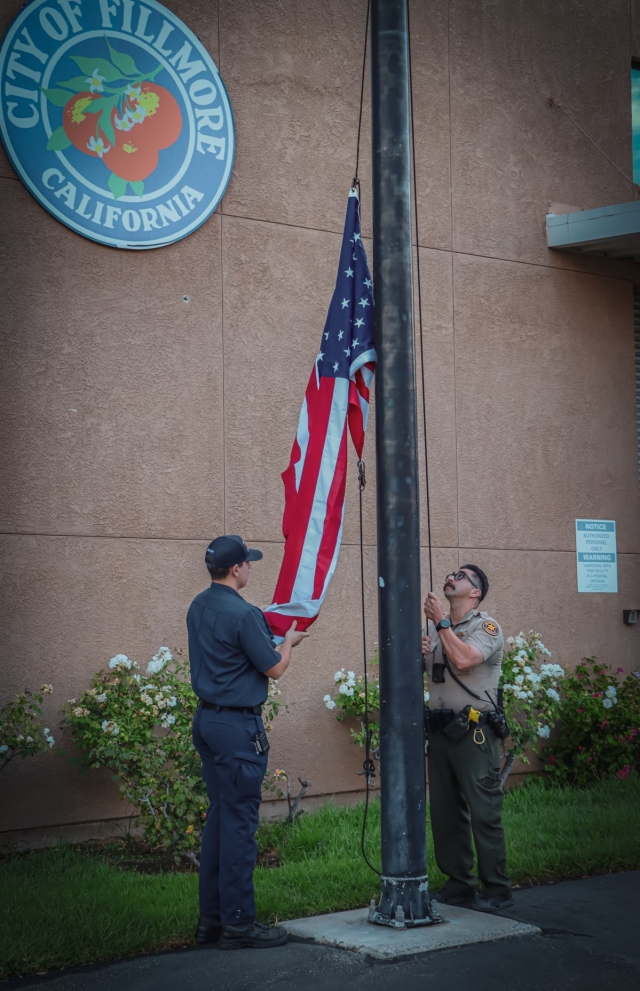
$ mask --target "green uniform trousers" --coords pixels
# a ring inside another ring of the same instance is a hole
[[[431,821],[436,861],[439,868],[449,878],[443,890],[447,897],[472,897],[476,888],[472,835],[476,847],[479,875],[487,896],[502,898],[510,895],[511,881],[506,872],[506,850],[502,818],[503,789],[499,781],[500,769],[499,741],[490,726],[483,726],[484,742],[474,743],[474,729],[469,729],[463,738],[455,742],[448,739],[440,732],[429,734],[428,766]]]

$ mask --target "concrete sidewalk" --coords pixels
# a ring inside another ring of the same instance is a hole
[[[353,991],[429,991],[464,991],[609,991],[640,991],[640,871],[635,871],[515,891],[516,906],[504,915],[540,927],[544,935],[503,940],[425,954],[396,962],[375,962],[358,954],[294,941],[277,950],[222,952],[212,947],[143,957],[99,967],[82,968],[1,984],[2,990],[34,988],[40,991],[243,991],[334,991],[341,986]]]

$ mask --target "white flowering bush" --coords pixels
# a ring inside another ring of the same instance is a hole
[[[341,722],[350,717],[358,721],[360,728],[351,728],[352,742],[364,746],[366,740],[365,721],[365,690],[364,675],[356,676],[355,672],[341,667],[334,675],[334,694],[325,694],[323,701],[328,710],[334,711],[337,719]],[[369,729],[371,733],[371,749],[378,750],[380,741],[379,718],[380,695],[377,670],[368,676],[368,686]],[[377,665],[377,657],[373,656],[372,665]]]
[[[137,662],[119,653],[109,660],[108,668],[97,673],[90,688],[63,706],[63,728],[81,751],[83,764],[92,768],[106,767],[114,773],[122,795],[137,811],[137,824],[142,827],[145,839],[154,847],[160,846],[173,853],[178,861],[185,856],[196,862],[208,803],[200,758],[192,743],[191,725],[198,701],[190,686],[188,661],[182,652],[161,647],[142,672]],[[263,715],[269,727],[281,703],[278,690],[272,689]]]
[[[191,722],[198,701],[190,687],[187,662],[179,651],[174,656],[168,648],[162,646],[142,672],[137,662],[122,654],[111,657],[107,669],[96,673],[90,688],[63,706],[63,728],[81,751],[83,764],[93,768],[107,767],[115,774],[122,796],[138,810],[137,824],[141,826],[146,840],[153,846],[161,846],[177,855],[194,856],[199,846],[207,802],[200,760],[191,742]]]
[[[25,757],[48,751],[54,746],[55,741],[48,727],[45,727],[42,718],[43,697],[53,692],[53,685],[43,684],[38,694],[27,691],[16,696],[0,709],[0,770],[4,768],[15,756]]]
[[[526,637],[522,632],[515,637],[509,637],[502,664],[501,686],[504,694],[504,709],[511,732],[511,744],[506,751],[506,761],[502,776],[504,780],[517,757],[528,763],[526,751],[535,749],[540,742],[549,738],[551,731],[559,716],[561,705],[560,688],[566,672],[562,666],[543,659],[551,657],[551,653],[545,646],[537,632],[531,631]]]

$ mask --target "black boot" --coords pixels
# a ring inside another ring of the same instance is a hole
[[[280,946],[287,942],[288,934],[286,930],[281,927],[265,925],[259,922],[255,921],[242,925],[223,925],[220,934],[220,949],[263,948],[270,948]]]
[[[476,910],[487,913],[496,913],[514,906],[514,899],[509,893],[501,897],[495,896],[479,895],[475,906]]]
[[[444,904],[456,907],[471,908],[475,908],[476,902],[476,892],[473,888],[465,892],[460,891],[452,893],[448,893],[444,888],[442,891],[434,894],[434,897],[439,904]]]
[[[198,944],[204,944],[217,942],[220,938],[221,926],[220,918],[211,916],[200,915],[195,934],[195,942]]]

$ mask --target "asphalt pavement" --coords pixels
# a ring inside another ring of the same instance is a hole
[[[39,978],[27,978],[0,983],[1,991],[32,988],[36,991],[247,991],[329,991],[348,987],[349,991],[467,991],[614,991],[640,991],[640,870],[523,889],[515,892],[515,906],[503,915],[538,926],[544,934],[439,951],[391,962],[378,962],[347,951],[292,941],[283,947],[267,951],[246,950],[227,952],[208,947],[146,956],[99,966],[54,972]]]

